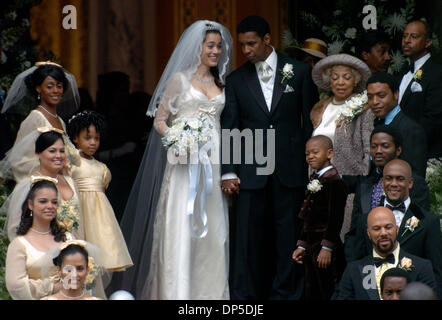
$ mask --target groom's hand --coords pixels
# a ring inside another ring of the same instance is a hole
[[[229,195],[231,195],[234,193],[240,194],[239,193],[239,189],[240,179],[238,178],[234,178],[236,179],[230,179],[222,180],[221,184],[221,188],[223,192]]]

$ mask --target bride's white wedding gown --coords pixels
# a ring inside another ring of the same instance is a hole
[[[207,197],[206,210],[208,221],[208,234],[202,238],[191,237],[190,218],[186,215],[189,187],[189,174],[188,165],[167,163],[165,170],[155,219],[151,261],[147,283],[143,295],[143,299],[229,299],[228,274],[229,266],[228,259],[229,255],[228,240],[228,205],[220,186],[220,160],[216,164],[211,162],[213,177],[213,193]],[[179,112],[173,117],[197,117],[202,113],[207,114],[213,126],[212,140],[219,150],[221,133],[220,124],[220,116],[225,104],[225,98],[224,91],[210,100],[182,77],[182,81],[186,81],[187,89],[177,98],[175,105]],[[195,207],[197,209],[201,192],[201,182],[200,180]],[[166,122],[168,114],[161,120]],[[156,122],[161,116],[157,114]]]

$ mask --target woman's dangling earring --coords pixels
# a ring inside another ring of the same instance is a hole
[[[40,101],[40,92],[38,95],[38,101]]]
[[[34,216],[33,215],[32,209],[30,212],[30,217]]]

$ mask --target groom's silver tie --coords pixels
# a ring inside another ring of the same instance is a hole
[[[264,60],[259,67],[259,76],[261,80],[265,83],[266,83],[271,79],[273,74],[271,68]]]

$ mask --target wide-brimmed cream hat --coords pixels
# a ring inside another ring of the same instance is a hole
[[[313,56],[320,58],[325,58],[327,55],[327,44],[323,41],[319,39],[315,38],[309,38],[307,39],[306,39],[301,47],[294,46],[290,46],[286,48],[286,51],[296,53],[296,51],[302,50],[303,51]]]
[[[348,66],[356,70],[360,73],[361,77],[361,81],[357,84],[354,90],[356,92],[360,92],[365,89],[366,83],[371,74],[369,67],[361,60],[353,56],[346,54],[335,54],[322,59],[316,64],[312,71],[312,78],[315,84],[320,88],[326,90],[330,90],[330,79],[327,77],[326,79],[322,76],[324,71],[332,67],[337,65],[341,65]]]

